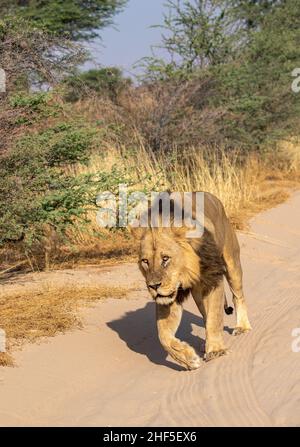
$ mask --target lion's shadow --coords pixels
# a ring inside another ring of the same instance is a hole
[[[167,354],[161,346],[157,335],[155,317],[155,303],[149,302],[143,308],[128,312],[120,319],[111,321],[107,323],[108,327],[117,332],[119,336],[127,345],[133,351],[147,356],[150,361],[160,365],[164,365],[177,370],[182,370],[184,369],[180,366],[167,360]],[[184,309],[181,323],[176,335],[180,339],[189,343],[202,358],[204,354],[205,340],[202,338],[193,334],[193,325],[204,327],[203,319]]]

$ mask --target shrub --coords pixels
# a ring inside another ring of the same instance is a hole
[[[121,92],[132,83],[129,78],[124,78],[121,70],[115,67],[107,67],[100,69],[94,69],[66,78],[64,82],[66,91],[65,96],[66,100],[72,102],[76,101],[85,97],[92,93],[96,93],[107,97],[113,101],[116,102]]]
[[[45,226],[49,225],[62,235],[75,218],[85,220],[88,206],[93,203],[93,192],[97,185],[91,175],[84,175],[74,176],[66,172],[66,167],[76,163],[86,163],[93,146],[93,140],[95,133],[95,129],[78,124],[62,123],[36,133],[31,132],[19,137],[10,151],[1,158],[0,173],[0,244],[10,241],[23,241],[30,245],[36,241],[40,241],[45,232]]]

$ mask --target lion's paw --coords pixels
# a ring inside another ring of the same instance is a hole
[[[187,364],[187,369],[189,370],[193,370],[198,369],[201,365],[201,358],[197,355],[195,355],[191,360],[190,358]]]
[[[226,355],[228,354],[228,350],[226,349],[222,349],[217,351],[212,351],[205,354],[205,361],[207,362],[224,355]]]
[[[250,327],[244,327],[246,328],[240,327],[236,327],[233,331],[233,336],[237,336],[242,334],[245,333],[249,332],[252,328]]]

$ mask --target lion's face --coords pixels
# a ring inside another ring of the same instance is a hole
[[[199,259],[189,244],[184,240],[176,237],[172,230],[164,229],[158,230],[147,230],[141,239],[140,250],[139,266],[145,278],[148,289],[154,300],[159,304],[167,305],[174,302],[178,294],[191,288],[196,277],[199,276]]]

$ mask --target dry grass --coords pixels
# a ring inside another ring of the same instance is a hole
[[[286,144],[274,153],[269,153],[263,157],[256,154],[251,154],[243,158],[239,152],[229,154],[222,150],[194,147],[178,152],[173,148],[171,155],[164,153],[154,153],[146,149],[140,141],[138,150],[129,156],[126,152],[126,148],[110,148],[108,156],[104,158],[93,155],[89,167],[80,167],[78,172],[97,172],[97,170],[108,170],[113,166],[118,166],[126,170],[134,170],[132,179],[134,183],[132,190],[141,190],[145,188],[149,190],[195,191],[200,190],[208,191],[216,195],[223,203],[227,213],[236,228],[240,229],[245,228],[250,217],[263,210],[276,205],[287,199],[291,189],[298,187],[300,179],[300,166],[299,147],[298,143],[293,143]],[[126,232],[113,233],[103,230],[103,240],[96,240],[88,234],[79,230],[74,230],[70,236],[73,241],[82,247],[78,252],[88,254],[97,253],[101,260],[108,258],[123,258],[127,260],[132,254],[132,241]],[[91,214],[91,228],[100,230],[96,225],[95,214]]]
[[[93,153],[88,166],[72,167],[72,175],[83,173],[110,172],[113,166],[123,170],[134,185],[129,190],[157,190],[190,191],[203,190],[211,192],[221,199],[232,222],[237,229],[246,228],[249,220],[255,214],[278,204],[287,199],[291,190],[300,184],[300,159],[299,142],[295,141],[283,142],[277,147],[263,155],[251,154],[245,157],[239,151],[228,153],[219,148],[193,147],[178,151],[174,148],[168,153],[162,152],[154,153],[145,148],[137,132],[132,141],[135,150],[130,150],[119,143],[107,143],[106,151],[101,151],[101,155]],[[128,232],[119,230],[111,231],[99,228],[96,223],[96,212],[90,212],[91,225],[86,229],[77,226],[69,231],[68,237],[72,244],[72,248],[68,245],[54,246],[50,256],[50,266],[57,268],[73,267],[78,264],[95,263],[106,264],[132,260],[135,253],[135,246]],[[21,269],[38,270],[43,264],[43,254],[32,254],[25,259],[23,254],[7,247],[0,252],[1,260],[1,269],[5,270],[14,264],[23,263]],[[94,230],[101,231],[101,237],[93,235]]]
[[[11,355],[12,350],[26,342],[35,342],[44,337],[52,337],[58,333],[63,333],[72,328],[81,326],[81,322],[78,316],[78,312],[81,307],[95,301],[111,298],[121,299],[127,296],[129,289],[122,287],[92,286],[78,286],[73,287],[67,286],[56,287],[53,285],[44,285],[37,291],[33,289],[26,292],[3,292],[0,296],[0,314],[1,328],[6,332],[7,342],[7,353],[0,353],[0,366],[13,366],[13,359]]]

